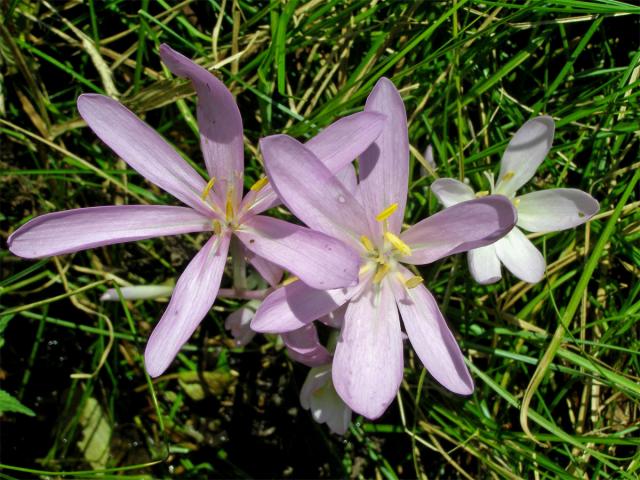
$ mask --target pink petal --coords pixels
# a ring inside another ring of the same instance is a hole
[[[400,232],[404,215],[408,186],[409,147],[406,112],[402,98],[396,88],[390,80],[384,77],[379,80],[366,101],[365,112],[378,112],[386,115],[386,121],[382,132],[371,146],[361,155],[359,165],[360,187],[363,203],[367,210],[368,216],[371,222],[371,228],[377,231],[381,228],[379,223],[375,221],[375,216],[392,203],[397,203],[399,208],[389,219],[389,230],[396,234]]]
[[[330,327],[337,329],[341,329],[344,323],[344,318],[348,304],[344,304],[327,314],[317,319],[324,324]]]
[[[551,148],[555,127],[553,119],[548,116],[540,116],[527,121],[515,134],[502,157],[500,172],[496,185],[495,192],[510,196],[531,179]]]
[[[396,279],[393,279],[394,294],[409,339],[419,357],[431,375],[440,383],[449,390],[457,394],[468,395],[472,393],[474,389],[473,381],[465,364],[463,355],[454,337],[446,323],[434,298],[425,286],[421,284],[414,288],[408,289]],[[400,269],[405,278],[409,278],[414,275],[404,267]]]
[[[296,361],[310,367],[320,366],[331,362],[331,355],[324,346],[320,343],[317,331],[314,324],[310,323],[299,329],[281,334],[282,338],[291,358]]]
[[[457,204],[443,210],[411,227],[401,235],[402,240],[412,248],[412,255],[402,258],[403,263],[420,264],[430,263],[447,256],[491,244],[509,232],[516,222],[516,211],[511,202],[505,197],[501,195],[493,195],[473,200]]]
[[[376,139],[382,131],[385,123],[385,115],[378,113],[365,111],[344,117],[331,124],[306,143],[305,147],[313,153],[332,173],[336,174],[362,154]]]
[[[123,205],[86,208],[51,213],[36,217],[21,227],[8,238],[9,249],[16,255],[26,258],[36,258],[64,254],[101,246],[168,235],[174,235],[211,230],[211,220],[190,208],[169,206]]]
[[[303,327],[313,321],[330,313],[345,303],[353,294],[353,289],[318,290],[310,287],[300,281],[296,281],[271,293],[263,302],[257,311],[251,325],[252,329],[259,332],[281,333],[295,330]]]
[[[339,240],[313,230],[269,217],[255,216],[246,221],[235,232],[246,248],[269,261],[290,271],[305,283],[314,288],[325,289],[346,287],[357,281],[360,259],[357,252]]]
[[[236,206],[242,197],[242,180],[244,168],[243,124],[239,109],[233,96],[223,83],[211,73],[163,43],[160,47],[160,55],[163,61],[175,75],[189,78],[197,92],[198,98],[197,116],[201,140],[201,147],[209,176],[225,181],[218,185],[233,185]],[[226,199],[226,191],[222,191],[222,197]]]
[[[94,94],[82,94],[76,102],[80,114],[97,136],[130,166],[147,179],[188,205],[206,215],[212,216],[211,209],[204,204],[200,197],[205,187],[206,183],[179,154],[154,130],[117,101],[105,96]]]
[[[496,252],[498,257],[509,271],[518,278],[529,283],[538,283],[544,276],[546,264],[543,256],[525,235],[516,227],[503,238],[496,242],[495,246]]]
[[[169,366],[182,347],[189,339],[202,320],[210,310],[216,298],[227,257],[230,238],[227,234],[220,237],[212,237],[191,261],[178,280],[167,309],[151,334],[145,350],[145,363],[147,371],[153,378],[162,374]]]
[[[381,416],[394,399],[403,376],[403,346],[398,311],[389,285],[385,282],[377,285],[372,284],[357,297],[350,302],[345,315],[345,320],[335,352],[332,370],[335,389],[339,395],[351,409],[370,419],[375,419]]]
[[[553,232],[573,228],[586,222],[599,211],[599,203],[590,195],[580,190],[563,188],[559,188],[528,193],[517,198],[518,212],[518,227],[534,232]]]
[[[430,187],[432,192],[444,207],[448,207],[466,201],[475,199],[474,191],[467,185],[457,180],[450,178],[441,178],[433,182]]]
[[[285,135],[274,135],[261,140],[260,144],[264,157],[266,170],[273,188],[291,211],[295,215],[312,228],[349,242],[358,242],[360,235],[369,233],[364,210],[351,194],[315,156],[314,154],[294,139]]]
[[[252,300],[228,315],[225,321],[225,329],[230,331],[231,334],[237,347],[242,347],[247,345],[252,340],[256,333],[250,327],[250,323],[260,302]]]
[[[270,286],[275,287],[281,281],[284,272],[280,267],[257,255],[243,246],[245,253],[245,257],[264,279],[268,282]]]
[[[489,284],[497,282],[501,279],[501,265],[496,253],[495,243],[481,248],[470,250],[467,255],[469,268],[473,278],[480,284]]]

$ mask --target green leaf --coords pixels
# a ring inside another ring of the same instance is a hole
[[[17,399],[5,391],[0,389],[0,415],[6,412],[12,412],[21,413],[30,416],[35,416],[35,413],[29,408],[25,406]]]

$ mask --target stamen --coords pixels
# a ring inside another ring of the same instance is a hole
[[[406,288],[411,289],[415,288],[423,282],[423,278],[420,276],[413,276],[405,281],[404,283],[406,287]]]
[[[387,219],[396,211],[398,207],[398,203],[393,203],[383,210],[375,217],[378,222],[381,222]]]
[[[505,173],[501,180],[504,182],[509,180],[515,176],[515,172],[513,171],[509,171]]]
[[[375,253],[375,248],[373,244],[370,239],[366,236],[361,234],[360,241],[368,253]]]
[[[216,181],[216,177],[212,177],[208,182],[203,191],[201,195],[202,200],[205,201],[208,195],[212,189]]]
[[[212,223],[213,227],[213,230],[216,235],[220,235],[222,230],[222,227],[219,221],[218,220],[214,220]]]
[[[518,208],[518,207],[520,203],[520,198],[515,198],[512,200],[514,207]]]
[[[300,279],[296,276],[291,276],[284,280],[281,284],[282,286],[286,286],[292,284]]]
[[[233,207],[232,195],[233,197],[233,190],[232,188],[228,188],[227,192],[226,205],[226,220],[229,221],[233,218],[234,214]]]
[[[374,274],[373,282],[377,284],[381,282],[390,269],[390,266],[387,264],[382,264],[378,269],[375,275]]]
[[[489,195],[489,192],[485,190],[484,191],[480,191],[475,194],[476,198],[481,198],[486,196]]]
[[[267,177],[263,177],[259,179],[250,187],[251,192],[252,191],[258,192],[268,183],[268,179]]]
[[[385,238],[392,244],[394,248],[400,252],[405,256],[411,256],[412,252],[411,248],[398,237],[392,233],[388,231],[384,233]]]

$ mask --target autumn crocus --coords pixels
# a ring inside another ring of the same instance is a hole
[[[423,363],[436,380],[451,391],[461,394],[471,394],[473,383],[460,350],[433,297],[410,266],[431,263],[444,257],[494,242],[512,228],[516,220],[514,206],[504,196],[492,196],[467,202],[438,213],[401,232],[408,187],[409,149],[406,114],[401,97],[391,82],[383,78],[377,84],[366,102],[365,112],[381,112],[387,117],[382,133],[359,158],[359,183],[353,169],[340,180],[305,146],[285,135],[271,136],[260,141],[267,173],[276,192],[293,213],[310,227],[344,241],[360,253],[360,273],[358,286],[336,289],[319,289],[300,281],[279,289],[266,298],[252,321],[252,329],[263,332],[284,332],[297,329],[349,302],[333,360],[332,377],[336,391],[351,409],[371,419],[379,417],[394,399],[403,375],[403,345],[399,311],[410,342]]]
[[[319,232],[259,214],[278,201],[264,179],[258,181],[243,199],[243,132],[240,112],[231,94],[222,83],[209,72],[163,44],[160,49],[161,58],[174,74],[191,79],[198,95],[198,123],[201,136],[201,148],[210,180],[206,181],[157,133],[125,107],[111,98],[95,94],[83,95],[77,100],[80,114],[95,133],[137,172],[188,206],[127,205],[86,208],[47,214],[34,219],[17,230],[8,240],[10,251],[21,257],[36,258],[69,253],[100,246],[161,236],[211,231],[210,238],[188,265],[178,280],[165,313],[151,335],[145,351],[145,363],[150,376],[162,374],[212,306],[219,288],[232,235],[236,236],[251,255],[254,266],[269,277],[270,262],[289,270],[309,285],[318,288],[342,287],[352,284],[358,276],[358,259],[356,253],[342,242]],[[331,161],[344,155],[356,155],[370,144],[379,132],[383,117],[361,113],[341,120],[315,138],[313,148]],[[343,138],[346,130],[349,137],[348,145],[335,144],[335,138]]]
[[[491,245],[469,251],[468,256],[469,269],[475,280],[482,284],[494,283],[501,278],[501,263],[518,278],[526,282],[537,283],[543,278],[546,265],[544,258],[540,252],[520,229],[532,232],[553,232],[573,228],[587,221],[599,211],[599,203],[590,195],[578,189],[561,188],[538,191],[516,196],[516,192],[531,179],[551,148],[554,134],[554,120],[548,116],[540,116],[526,122],[516,133],[509,143],[501,161],[500,171],[497,181],[494,186],[493,177],[489,174],[491,193],[505,196],[513,202],[518,214],[517,226],[503,238]],[[471,187],[455,179],[438,179],[430,188],[445,208],[477,197]]]

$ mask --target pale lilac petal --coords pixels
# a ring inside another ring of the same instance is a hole
[[[382,284],[371,285],[356,298],[352,299],[346,311],[344,324],[337,344],[332,368],[334,386],[339,395],[351,409],[370,419],[375,419],[381,416],[394,399],[400,385],[403,374],[403,345],[397,307],[390,287],[385,279]]]
[[[218,237],[212,237],[191,261],[178,280],[167,309],[151,334],[145,350],[145,365],[148,373],[153,377],[161,375],[169,366],[181,348],[189,339],[202,320],[210,310],[216,298],[227,257],[229,245],[229,235]]]
[[[133,241],[167,235],[174,235],[211,230],[211,220],[190,208],[166,206],[130,205],[83,208],[46,214],[31,220],[11,235],[7,241],[10,251],[16,255],[26,258],[36,258],[64,254],[111,244]]]
[[[139,286],[129,286],[120,288],[120,293],[123,299],[128,300],[143,300],[163,298],[168,298],[171,294],[174,288],[173,286],[157,285],[141,285]],[[114,288],[110,288],[103,293],[100,298],[101,301],[119,301],[120,297],[117,290]]]
[[[540,116],[526,122],[515,134],[509,143],[501,161],[500,173],[496,185],[496,193],[512,196],[517,190],[531,179],[551,148],[555,127],[553,119],[548,116]]]
[[[188,205],[204,214],[212,215],[210,208],[206,206],[200,197],[207,184],[184,159],[153,129],[117,101],[103,95],[91,94],[82,94],[76,102],[80,114],[97,136],[130,166],[147,179]]]
[[[445,207],[449,207],[462,202],[472,200],[476,197],[471,187],[460,181],[450,178],[442,178],[435,181],[431,184],[431,190],[441,204]]]
[[[294,360],[310,367],[313,367],[326,364],[331,362],[331,355],[324,346],[320,343],[317,331],[314,324],[310,323],[299,329],[289,332],[281,334],[282,338],[290,356]]]
[[[382,131],[385,123],[385,114],[364,111],[341,118],[327,127],[304,144],[325,166],[332,173],[336,174],[362,154],[376,139]]]
[[[218,184],[224,186],[233,184],[236,206],[242,195],[242,179],[244,167],[243,125],[239,109],[233,96],[223,83],[211,73],[163,43],[160,47],[160,55],[163,61],[174,74],[191,80],[198,96],[197,116],[199,129],[201,137],[201,147],[208,173],[212,177],[225,181]],[[221,196],[226,199],[226,190]]]
[[[270,286],[274,287],[279,284],[283,276],[283,270],[277,265],[257,255],[243,246],[245,257],[264,279],[268,282]]]
[[[310,227],[346,241],[357,242],[360,236],[369,232],[364,210],[352,195],[318,159],[314,154],[294,139],[285,135],[274,135],[261,140],[260,144],[264,157],[266,171],[274,189],[291,212]]]
[[[246,221],[235,232],[246,248],[269,261],[286,269],[296,275],[305,283],[314,288],[327,289],[349,286],[357,281],[360,259],[356,251],[333,237],[291,223],[265,216],[255,216]]]
[[[225,321],[225,329],[231,332],[236,347],[242,347],[247,345],[252,340],[256,333],[250,328],[250,324],[260,303],[259,301],[252,300],[228,315]]]
[[[398,203],[398,209],[389,219],[389,230],[396,234],[400,232],[404,215],[408,186],[409,147],[406,112],[402,98],[396,88],[390,80],[384,77],[379,80],[366,101],[365,112],[378,112],[385,115],[386,119],[382,132],[371,146],[361,155],[359,164],[360,188],[363,204],[367,210],[372,229],[377,232],[382,226],[373,217],[393,203]]]
[[[325,315],[317,319],[326,325],[335,329],[341,329],[344,323],[344,317],[348,306],[349,305],[345,304]]]
[[[338,395],[333,386],[331,376],[331,365],[324,365],[311,369],[306,378],[300,393],[300,402],[304,409],[310,410],[315,421],[319,423],[326,423],[332,432],[341,435],[345,434],[351,420],[351,410],[342,400]]]
[[[426,162],[429,167],[434,171],[437,169],[433,148],[433,147],[430,143],[425,150],[424,155],[425,162]]]
[[[546,266],[545,260],[542,255],[526,236],[516,227],[503,238],[498,241],[495,245],[497,256],[509,271],[518,278],[529,283],[536,283],[543,279]]]
[[[599,211],[599,203],[590,195],[580,190],[575,189],[559,188],[528,193],[517,198],[518,220],[517,225],[526,230],[534,232],[553,232],[573,228],[586,222]]]
[[[496,253],[495,243],[487,246],[476,249],[470,250],[467,257],[469,269],[471,274],[476,281],[481,284],[489,284],[497,282],[501,279],[501,265]]]
[[[431,375],[448,390],[461,395],[468,395],[473,392],[474,386],[469,372],[464,362],[464,358],[454,337],[446,323],[434,298],[422,283],[414,288],[408,289],[396,279],[392,279],[396,301],[409,339],[418,356]],[[406,280],[414,275],[405,268],[400,269]]]
[[[411,227],[401,235],[401,239],[412,249],[412,255],[401,258],[403,262],[413,264],[424,264],[433,262],[444,257],[487,245],[493,243],[511,230],[516,221],[516,211],[512,203],[503,195],[492,195],[486,197],[457,204],[443,210]]]
[[[349,300],[354,292],[354,288],[348,289],[319,290],[312,288],[300,281],[297,281],[284,287],[277,289],[266,298],[258,309],[251,325],[254,330],[259,332],[280,333],[291,331],[301,328],[313,321],[332,312]]]

